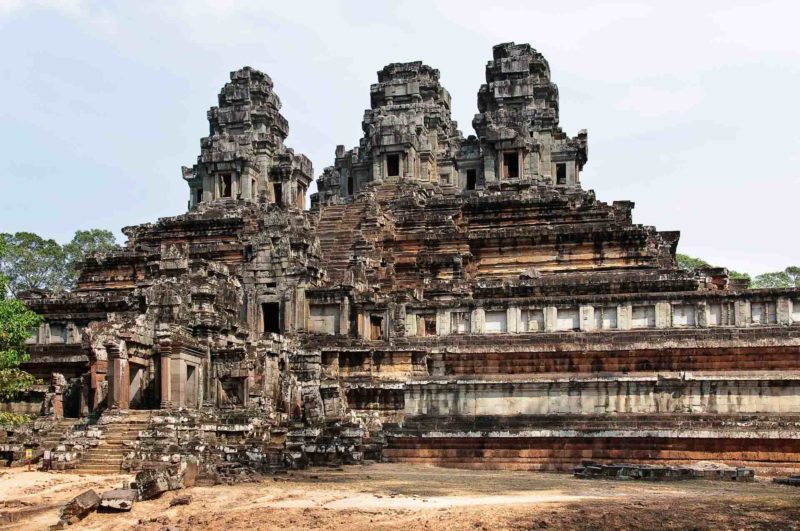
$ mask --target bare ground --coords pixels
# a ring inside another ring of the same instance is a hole
[[[137,503],[129,514],[93,514],[70,529],[113,530],[161,530],[194,529],[229,530],[242,529],[336,529],[345,530],[390,529],[407,531],[473,529],[604,529],[800,529],[800,488],[775,485],[765,480],[752,483],[729,483],[698,481],[653,484],[649,483],[573,479],[570,475],[498,471],[471,471],[404,465],[380,464],[298,472],[256,483],[231,486],[199,487],[167,493],[161,499]],[[95,476],[6,470],[0,473],[0,529],[44,529],[57,521],[59,505],[90,487],[100,493],[121,483],[127,476]],[[189,493],[192,497],[191,505],[169,507],[170,499]]]

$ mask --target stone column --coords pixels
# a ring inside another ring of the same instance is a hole
[[[581,331],[591,331],[595,329],[594,312],[594,307],[590,305],[583,305],[579,307],[579,327]]]
[[[777,314],[778,324],[783,325],[790,325],[792,322],[792,312],[793,314],[792,302],[789,298],[785,297],[780,297],[777,301]]]
[[[617,328],[621,330],[627,330],[631,329],[632,305],[628,303],[617,305]]]
[[[672,327],[672,315],[671,304],[668,302],[660,302],[655,305],[655,320],[656,328],[662,329]]]
[[[552,332],[556,330],[557,326],[557,308],[552,306],[548,306],[544,308],[544,326],[546,332]]]
[[[171,394],[171,347],[169,343],[166,342],[161,344],[159,348],[160,360],[160,393],[161,397],[160,404],[160,409],[168,409],[172,407]]]
[[[482,308],[477,308],[472,311],[471,315],[470,332],[473,334],[480,334],[484,333],[485,315],[485,310]]]
[[[115,345],[107,345],[108,361],[108,397],[107,399],[109,408],[114,408],[127,409],[129,406],[129,370],[128,361],[124,353],[120,351],[119,347]]]

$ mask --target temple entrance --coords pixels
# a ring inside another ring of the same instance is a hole
[[[130,363],[129,368],[129,409],[149,409],[151,405],[151,401],[147,399],[146,371],[146,367],[134,363]]]
[[[64,387],[63,394],[63,414],[64,418],[80,418],[81,414],[81,395],[82,391],[81,378],[70,378]]]

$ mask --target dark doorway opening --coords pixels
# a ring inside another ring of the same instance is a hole
[[[383,339],[383,317],[376,315],[370,315],[370,339]]]
[[[274,183],[273,188],[275,200],[275,204],[278,206],[283,206],[283,202],[282,183]]]
[[[347,194],[349,195],[353,195],[354,191],[354,180],[352,176],[347,177]]]
[[[400,154],[388,154],[387,157],[387,175],[391,177],[400,175]]]
[[[477,181],[477,170],[471,169],[466,171],[466,190],[475,190]]]
[[[508,153],[504,153],[503,156],[504,176],[507,178],[519,178],[519,160],[518,153],[514,152],[510,152]]]
[[[231,174],[222,174],[220,177],[220,197],[227,198],[232,197],[232,178]]]
[[[556,185],[567,185],[566,176],[566,163],[556,163]]]
[[[67,385],[64,387],[63,394],[63,416],[66,418],[80,418],[81,414],[81,399],[82,387],[80,378],[72,378],[67,381]]]
[[[262,303],[263,325],[264,333],[281,333],[280,318],[280,304],[276,302],[274,303]]]
[[[196,189],[196,204],[198,204],[202,202],[203,198],[203,191],[201,187],[200,189]]]

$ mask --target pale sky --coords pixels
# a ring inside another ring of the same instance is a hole
[[[595,190],[600,201],[634,200],[634,222],[682,232],[679,251],[737,270],[757,274],[800,264],[798,229],[800,222],[800,37],[797,32],[800,2],[682,1],[661,2],[445,1],[283,2],[210,0],[158,1],[0,0],[0,232],[30,231],[64,242],[78,229],[105,228],[113,230],[183,212],[189,195],[179,167],[195,163],[200,138],[208,133],[206,114],[231,71],[248,64],[271,75],[291,129],[286,144],[313,160],[315,177],[332,162],[336,144],[355,146],[361,134],[360,124],[378,69],[391,62],[420,60],[440,70],[442,83],[452,95],[453,114],[465,136],[471,134],[477,94],[494,43],[527,42],[545,55],[560,91],[561,126],[572,136],[582,127],[589,130],[589,161],[582,175],[583,187]]]

